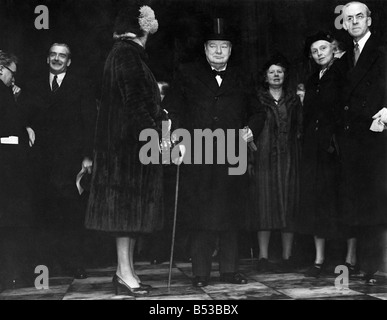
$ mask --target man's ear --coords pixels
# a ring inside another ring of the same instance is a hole
[[[348,31],[348,27],[347,22],[344,21],[343,23],[343,27],[345,31]]]
[[[49,57],[47,57],[47,64],[51,63],[49,61]]]
[[[71,64],[71,59],[69,59],[67,63],[67,67],[69,67]]]
[[[367,17],[367,25],[369,28],[372,24],[372,18],[371,17]]]

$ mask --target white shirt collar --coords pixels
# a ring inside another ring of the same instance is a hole
[[[219,86],[220,87],[222,83],[223,79],[218,75],[214,78],[216,79]],[[216,71],[225,71],[227,67],[227,63],[222,69]],[[213,70],[217,70],[215,68],[211,66],[212,71]]]
[[[222,69],[216,71],[225,71],[227,67],[227,63]],[[211,66],[212,71],[213,70],[217,70],[215,68]]]
[[[359,46],[360,53],[361,53],[366,43],[370,37],[371,36],[371,32],[369,30],[363,37],[362,39],[361,39],[357,42]],[[356,45],[356,41],[354,41],[355,46]]]
[[[66,72],[62,73],[61,73],[57,75],[57,82],[59,86],[60,87],[66,74]],[[55,76],[55,75],[50,72],[49,79],[50,87],[52,90],[52,82]]]

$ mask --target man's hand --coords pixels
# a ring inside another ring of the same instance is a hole
[[[173,149],[172,156],[172,162],[176,165],[181,165],[183,161],[186,151],[186,147],[184,145],[178,144],[180,145],[177,145],[179,149],[179,153],[177,157],[175,154],[175,148]]]
[[[246,126],[241,130],[240,131],[241,136],[243,140],[247,143],[251,151],[257,151],[257,148],[254,142],[254,139],[253,134],[250,128]]]
[[[29,127],[26,127],[27,132],[29,137],[29,146],[32,147],[33,147],[36,138],[35,133],[33,129]]]
[[[82,163],[82,168],[85,168],[90,175],[91,173],[93,163],[92,160],[91,160],[87,157],[85,158],[84,159]]]
[[[382,121],[383,123],[387,124],[387,108],[385,107],[381,109],[378,113],[373,116],[374,121],[375,120],[378,119]]]
[[[12,90],[15,98],[16,100],[19,96],[21,92],[21,88],[14,84],[12,87]]]
[[[370,130],[376,132],[381,132],[387,129],[387,125],[386,127],[387,121],[387,108],[385,107],[378,112],[378,113],[373,116],[374,121],[371,126]]]
[[[253,134],[250,128],[248,127],[246,127],[241,130],[241,136],[243,140],[247,143],[251,142],[252,140],[253,142]]]

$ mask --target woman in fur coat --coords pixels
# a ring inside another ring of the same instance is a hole
[[[160,106],[161,102],[159,89],[156,81],[146,62],[145,46],[149,35],[157,32],[158,24],[152,9],[148,6],[138,7],[134,6],[122,11],[116,20],[114,37],[116,41],[105,63],[101,103],[97,124],[95,151],[92,182],[86,220],[87,228],[112,233],[116,238],[118,265],[113,281],[117,294],[121,289],[130,295],[138,296],[147,294],[150,287],[141,283],[140,278],[136,275],[133,264],[133,256],[136,239],[140,234],[150,233],[162,227],[163,211],[162,166],[155,164],[143,165],[139,159],[139,153],[143,144],[139,141],[140,132],[144,129],[152,129],[160,133],[163,112]]]
[[[252,208],[251,208],[248,222],[251,230],[258,231],[259,252],[258,271],[265,272],[272,268],[268,260],[269,256],[268,251],[271,231],[280,229],[282,233],[283,251],[282,255],[284,267],[290,267],[290,260],[292,253],[294,217],[298,210],[299,200],[299,176],[300,138],[302,119],[302,109],[301,102],[297,96],[286,89],[286,82],[288,67],[285,59],[279,55],[267,62],[263,69],[264,83],[258,92],[259,101],[266,111],[267,116],[263,131],[255,140],[258,151],[251,153],[250,166],[250,192]]]

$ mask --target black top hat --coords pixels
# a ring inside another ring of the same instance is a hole
[[[205,41],[212,40],[223,40],[232,42],[233,38],[231,34],[227,31],[224,20],[223,18],[215,18],[213,21],[213,27],[212,31],[207,33],[205,37]]]
[[[317,33],[313,35],[308,37],[305,42],[305,46],[304,51],[305,54],[308,58],[310,55],[310,49],[312,44],[318,41],[323,40],[328,42],[331,43],[335,40],[331,33],[323,31],[318,31]]]

